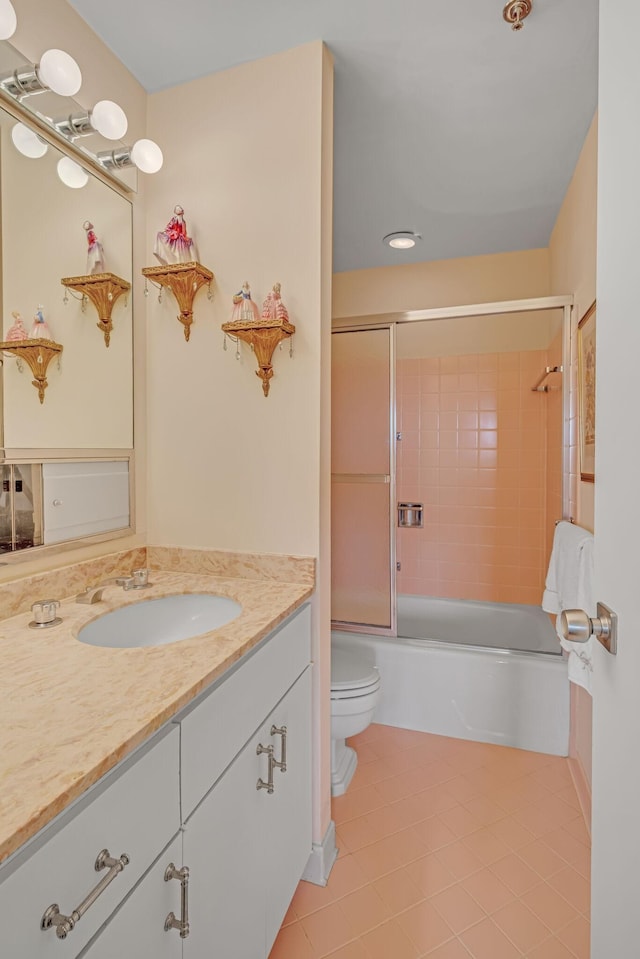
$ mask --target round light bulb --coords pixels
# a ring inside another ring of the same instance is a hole
[[[74,189],[79,189],[85,186],[89,180],[89,176],[83,168],[69,157],[63,157],[58,161],[57,168],[57,172],[60,179],[67,186]]]
[[[135,142],[131,150],[131,159],[135,166],[145,173],[155,173],[159,171],[163,164],[163,155],[159,146],[153,141],[149,139],[140,139]]]
[[[390,246],[396,249],[409,249],[415,246],[415,239],[408,237],[397,237],[390,240],[389,243]]]
[[[22,123],[18,122],[13,127],[11,133],[12,140],[17,150],[26,157],[33,158],[39,158],[45,155],[48,148],[46,142],[41,139],[34,131]]]
[[[17,19],[15,10],[10,0],[0,0],[0,40],[9,39],[15,31],[17,26]]]
[[[126,114],[118,104],[109,100],[101,100],[95,104],[90,115],[91,123],[95,130],[107,139],[116,140],[121,139],[126,133],[128,125]]]
[[[42,84],[53,92],[63,96],[74,96],[79,91],[82,81],[81,72],[75,60],[67,53],[58,49],[50,49],[43,54],[37,69],[37,75]]]

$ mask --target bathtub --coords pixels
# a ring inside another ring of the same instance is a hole
[[[446,736],[499,744],[563,756],[568,754],[569,724],[569,687],[566,663],[548,616],[538,607],[487,603],[412,596],[398,596],[398,638],[337,631],[332,634],[332,642],[340,647],[360,650],[364,658],[379,669],[381,676],[381,699],[374,718],[377,722]]]

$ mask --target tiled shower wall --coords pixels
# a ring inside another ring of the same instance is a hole
[[[553,460],[553,471],[547,471],[548,404],[561,394],[532,392],[531,388],[549,362],[548,350],[398,360],[397,368],[397,428],[403,436],[397,445],[397,501],[424,502],[424,529],[398,529],[397,557],[401,565],[397,583],[399,593],[506,602],[540,604],[548,556],[548,532],[560,502],[561,459]],[[548,436],[552,444],[560,446],[562,418],[558,413],[558,435]]]

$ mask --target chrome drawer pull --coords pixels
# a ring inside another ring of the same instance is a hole
[[[272,725],[270,732],[271,736],[280,735],[282,739],[282,744],[280,761],[274,760],[274,766],[280,769],[282,773],[287,772],[287,726],[285,725],[278,727]]]
[[[58,939],[65,939],[89,908],[116,877],[129,864],[130,860],[128,854],[122,854],[119,859],[112,858],[107,849],[103,849],[98,855],[94,867],[97,872],[107,867],[108,872],[80,904],[69,916],[61,914],[57,904],[53,904],[48,907],[43,915],[40,928],[44,931],[54,926]]]
[[[266,789],[268,795],[274,792],[273,774],[274,766],[276,762],[274,758],[274,747],[270,745],[266,747],[259,743],[256,750],[256,755],[266,754],[268,757],[268,778],[266,782],[261,779],[263,778],[258,778],[256,788],[257,790]]]
[[[175,879],[179,880],[181,884],[181,918],[178,920],[172,911],[167,915],[164,926],[164,930],[168,932],[172,929],[177,929],[181,938],[187,938],[190,930],[188,912],[188,901],[189,867],[184,867],[178,870],[172,862],[167,867],[164,877],[165,882]]]

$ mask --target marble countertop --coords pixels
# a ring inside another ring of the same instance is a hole
[[[312,594],[312,587],[304,584],[152,570],[152,587],[143,592],[107,587],[102,601],[94,605],[79,605],[73,598],[63,601],[59,611],[63,624],[43,631],[26,628],[32,615],[24,613],[0,622],[0,727],[3,733],[0,754],[0,863],[15,851],[255,645]],[[77,641],[78,629],[100,615],[125,605],[170,594],[208,592],[230,597],[243,605],[239,618],[211,632],[165,646],[128,649],[97,648]]]

